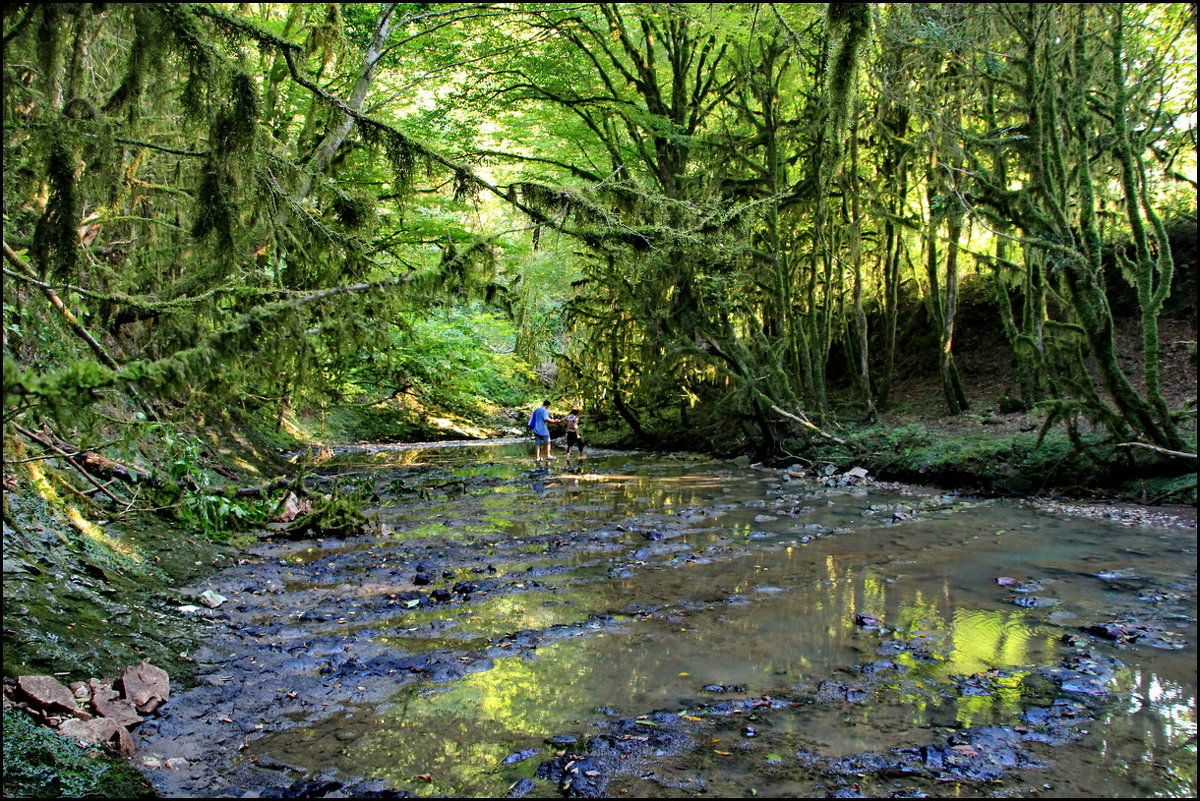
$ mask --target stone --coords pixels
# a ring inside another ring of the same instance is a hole
[[[93,706],[99,716],[113,720],[126,727],[136,725],[145,719],[139,715],[132,702],[126,699],[122,699],[114,690],[104,694],[98,693],[93,697]]]
[[[126,699],[130,701],[139,713],[145,714],[152,711],[169,699],[169,677],[164,670],[143,661],[139,665],[128,668],[122,673],[117,682]]]
[[[201,603],[210,608],[216,608],[229,599],[211,590],[206,590],[200,594],[199,599]]]
[[[115,721],[107,718],[100,717],[89,720],[68,719],[58,729],[59,733],[65,736],[90,743],[113,747],[122,757],[130,758],[134,751],[133,740],[126,728]]]
[[[74,714],[77,708],[75,697],[72,691],[52,676],[44,675],[35,675],[31,676],[22,676],[17,679],[18,688],[38,709],[48,714],[58,711],[64,711]]]
[[[293,492],[289,492],[284,501],[283,507],[277,519],[283,522],[290,522],[301,516],[311,514],[313,510],[312,505],[310,501],[301,499]]]

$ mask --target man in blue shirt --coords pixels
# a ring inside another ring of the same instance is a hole
[[[547,462],[555,458],[550,455],[550,434],[547,423],[558,423],[562,421],[550,418],[550,400],[545,400],[543,405],[535,409],[532,414],[529,423],[535,437],[535,465],[544,457]]]

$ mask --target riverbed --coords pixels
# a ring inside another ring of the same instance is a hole
[[[1196,794],[1196,540],[1194,527],[1129,525],[1016,501],[970,498],[932,489],[879,483],[857,471],[816,467],[770,468],[691,455],[603,451],[536,469],[525,442],[344,447],[320,467],[323,486],[367,498],[372,525],[358,537],[292,541],[269,532],[236,564],[189,591],[212,590],[229,599],[213,613],[213,639],[195,654],[201,683],[175,697],[138,730],[138,759],[159,791],[169,797],[620,797],[996,797],[1188,797]]]

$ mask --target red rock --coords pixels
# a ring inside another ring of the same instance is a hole
[[[169,698],[169,678],[167,673],[161,669],[143,661],[139,665],[125,669],[114,685],[120,688],[125,698],[131,702],[138,712],[145,714],[154,710]]]
[[[123,726],[129,727],[145,720],[140,716],[131,701],[120,698],[116,692],[112,692],[110,697],[105,697],[98,693],[94,699],[94,706],[98,715],[113,720]]]
[[[127,758],[132,756],[134,749],[132,737],[126,729],[115,721],[107,718],[94,718],[87,721],[72,719],[66,721],[58,728],[59,734],[90,743],[113,747],[120,755]]]
[[[19,677],[17,681],[18,689],[42,711],[47,714],[64,711],[74,714],[77,708],[74,693],[52,676],[41,675]]]

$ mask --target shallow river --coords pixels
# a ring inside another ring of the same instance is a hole
[[[230,598],[217,612],[213,643],[193,656],[201,664],[201,686],[178,695],[139,731],[139,755],[160,792],[173,797],[395,797],[396,793],[431,796],[830,797],[1188,797],[1196,794],[1196,530],[1128,527],[1111,521],[1048,514],[1021,503],[973,499],[835,475],[807,476],[697,457],[596,451],[584,462],[535,471],[526,445],[509,441],[466,445],[365,447],[341,451],[320,470],[371,497],[375,531],[356,538],[296,542],[263,540],[248,559],[202,585]]]

